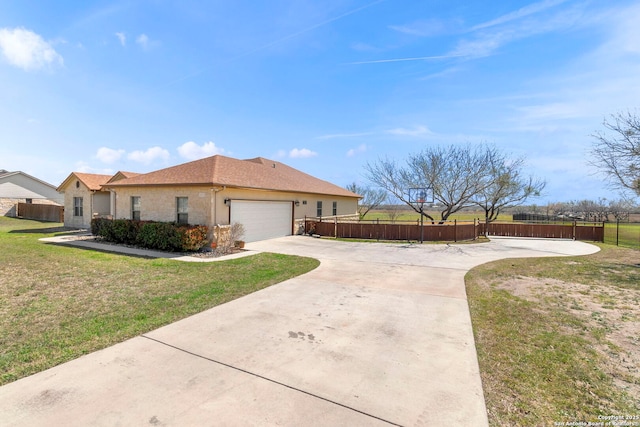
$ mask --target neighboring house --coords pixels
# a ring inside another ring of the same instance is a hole
[[[57,189],[58,193],[63,193],[65,210],[64,215],[64,224],[66,227],[81,228],[89,228],[93,216],[107,216],[111,214],[111,209],[110,193],[102,189],[102,185],[107,183],[114,176],[110,175],[91,174],[87,173],[73,172],[67,177]]]
[[[112,192],[111,213],[115,218],[174,222],[212,226],[240,223],[245,227],[245,240],[249,242],[294,234],[299,231],[294,225],[306,216],[357,216],[357,207],[359,196],[343,188],[304,173],[279,162],[261,158],[241,160],[218,155],[156,171],[127,178],[107,180],[101,184],[104,192]],[[75,180],[70,177],[65,183],[73,188]],[[65,206],[72,202],[65,194]]]
[[[63,205],[63,199],[54,186],[30,175],[20,171],[11,172],[4,170],[0,170],[0,215],[9,216],[16,216],[16,207],[18,203],[29,203],[40,204]]]

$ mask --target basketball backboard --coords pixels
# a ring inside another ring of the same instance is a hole
[[[413,188],[409,188],[409,202],[414,203],[419,205],[430,204],[434,203],[434,198],[433,191],[431,187],[415,187]]]

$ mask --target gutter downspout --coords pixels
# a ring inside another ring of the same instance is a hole
[[[87,228],[91,229],[91,224],[93,217],[93,205],[95,193],[95,190],[91,190],[90,201],[90,210],[89,227]]]
[[[117,194],[116,193],[113,189],[109,188],[108,190],[110,194],[110,214],[113,220],[114,219],[116,218],[117,211],[116,198]]]
[[[212,194],[210,203],[211,207],[211,212],[210,219],[211,223],[210,225],[211,233],[210,237],[212,241],[214,236],[213,230],[217,223],[217,194],[218,192],[226,190],[226,186],[221,187],[223,188],[217,187],[211,187]]]

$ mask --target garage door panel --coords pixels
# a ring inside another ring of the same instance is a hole
[[[248,242],[263,240],[290,235],[292,228],[292,202],[248,201],[233,200],[231,203],[231,223],[239,223],[243,225],[245,229],[245,233],[244,240]]]

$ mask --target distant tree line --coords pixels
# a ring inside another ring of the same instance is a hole
[[[597,200],[586,200],[550,203],[546,206],[522,206],[515,211],[516,214],[531,214],[545,216],[551,219],[558,220],[562,219],[601,222],[627,221],[630,214],[640,209],[632,200],[626,199],[612,200],[610,201],[605,198],[600,198]]]

